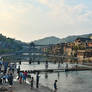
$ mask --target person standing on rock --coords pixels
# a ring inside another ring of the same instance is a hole
[[[36,76],[36,88],[39,88],[39,79],[40,75],[39,77],[39,71]]]

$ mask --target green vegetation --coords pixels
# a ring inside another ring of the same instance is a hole
[[[75,51],[80,50],[84,50],[86,48],[82,45],[77,45],[79,46],[73,46],[73,48]]]
[[[23,43],[14,39],[8,38],[7,37],[2,35],[1,33],[0,36],[0,54],[9,53],[17,51],[22,50],[22,46],[26,43]]]
[[[26,50],[28,50],[28,45],[30,48],[30,46],[34,47],[35,44],[40,45],[45,45],[54,44],[66,42],[66,43],[69,42],[73,42],[76,38],[81,37],[86,37],[87,38],[92,35],[92,32],[91,34],[79,35],[75,36],[71,36],[61,39],[56,37],[50,36],[52,37],[47,37],[43,39],[37,40],[33,42],[28,44],[14,39],[8,38],[7,37],[2,35],[1,33],[0,36],[0,54],[9,53],[17,51]],[[74,46],[73,48],[75,51],[84,49],[86,48],[82,45],[78,46]]]

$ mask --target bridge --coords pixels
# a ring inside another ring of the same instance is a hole
[[[38,53],[40,52],[31,53],[30,51],[28,52],[21,52],[21,54],[18,54],[14,53],[1,55],[2,58],[5,58],[6,56],[6,60],[8,57],[8,60],[12,62],[13,61],[18,62],[22,60],[25,61],[27,61],[30,62],[28,61],[33,62],[43,61],[41,62],[48,61],[52,61],[59,62],[63,62],[64,59],[68,59],[77,60],[77,57],[72,57],[61,55],[56,55],[44,53]]]
[[[12,53],[8,53],[3,55],[0,55],[2,57],[8,57],[12,58],[12,62],[14,60],[22,60],[20,59],[24,60],[23,59],[25,60],[29,58],[29,60],[35,61],[37,61],[35,60],[40,61],[42,57],[43,58],[46,59],[42,61],[48,61],[49,59],[49,61],[53,58],[54,59],[55,57],[58,61],[59,58],[59,61],[65,59],[77,59],[77,57],[73,57],[61,55],[58,55],[48,54],[48,52],[44,52],[40,49],[36,47],[44,47],[53,46],[51,45],[35,45],[32,43],[31,42],[30,49],[31,50],[17,51]]]

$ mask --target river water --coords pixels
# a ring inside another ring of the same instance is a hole
[[[40,84],[50,88],[53,89],[53,86],[54,80],[58,80],[57,87],[58,85],[58,89],[57,92],[92,92],[92,71],[75,71],[73,72],[64,72],[48,73],[41,73],[40,76]],[[27,63],[22,63],[21,67],[21,71],[22,69],[24,70],[28,70],[32,69],[30,70],[37,69],[35,70],[40,69],[45,69],[45,64],[43,63],[39,64],[41,65],[35,64],[30,65]],[[58,64],[56,64],[50,63],[48,68],[51,69],[51,68],[53,69],[58,68]],[[35,80],[36,75],[32,74],[31,74],[34,78]],[[61,68],[63,68],[66,66],[62,65],[61,64]],[[72,65],[69,65],[69,67],[72,67]]]

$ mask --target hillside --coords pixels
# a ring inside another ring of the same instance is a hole
[[[79,37],[88,38],[91,36],[92,36],[92,33],[88,34],[80,35],[70,36],[69,36],[65,38],[61,39],[59,43],[68,42],[72,42],[77,38]]]
[[[34,41],[35,44],[45,45],[52,44],[56,44],[62,39],[52,36],[51,37],[47,37],[39,40]]]
[[[7,38],[7,37],[2,35],[1,33],[0,35],[0,54],[12,52],[17,51],[22,49],[22,45],[26,43],[24,43],[22,42],[11,38]]]
[[[11,52],[13,52],[23,50],[28,50],[28,47],[30,43],[29,44],[27,43],[21,42],[21,41],[10,38],[6,38],[8,37],[2,35],[1,33],[0,36],[0,54]],[[48,37],[34,41],[33,43],[37,44],[38,45],[44,45],[55,44],[67,42],[73,42],[76,38],[80,37],[89,38],[87,37],[92,36],[92,33],[88,34],[80,35],[70,36],[69,36],[65,38],[61,39],[54,36]]]
[[[88,34],[80,35],[77,35],[69,36],[65,38],[63,38],[61,39],[53,36],[44,38],[39,40],[34,41],[35,44],[45,45],[52,44],[62,43],[69,42],[73,42],[76,38],[80,37],[89,38],[89,36],[92,36],[92,33]]]

